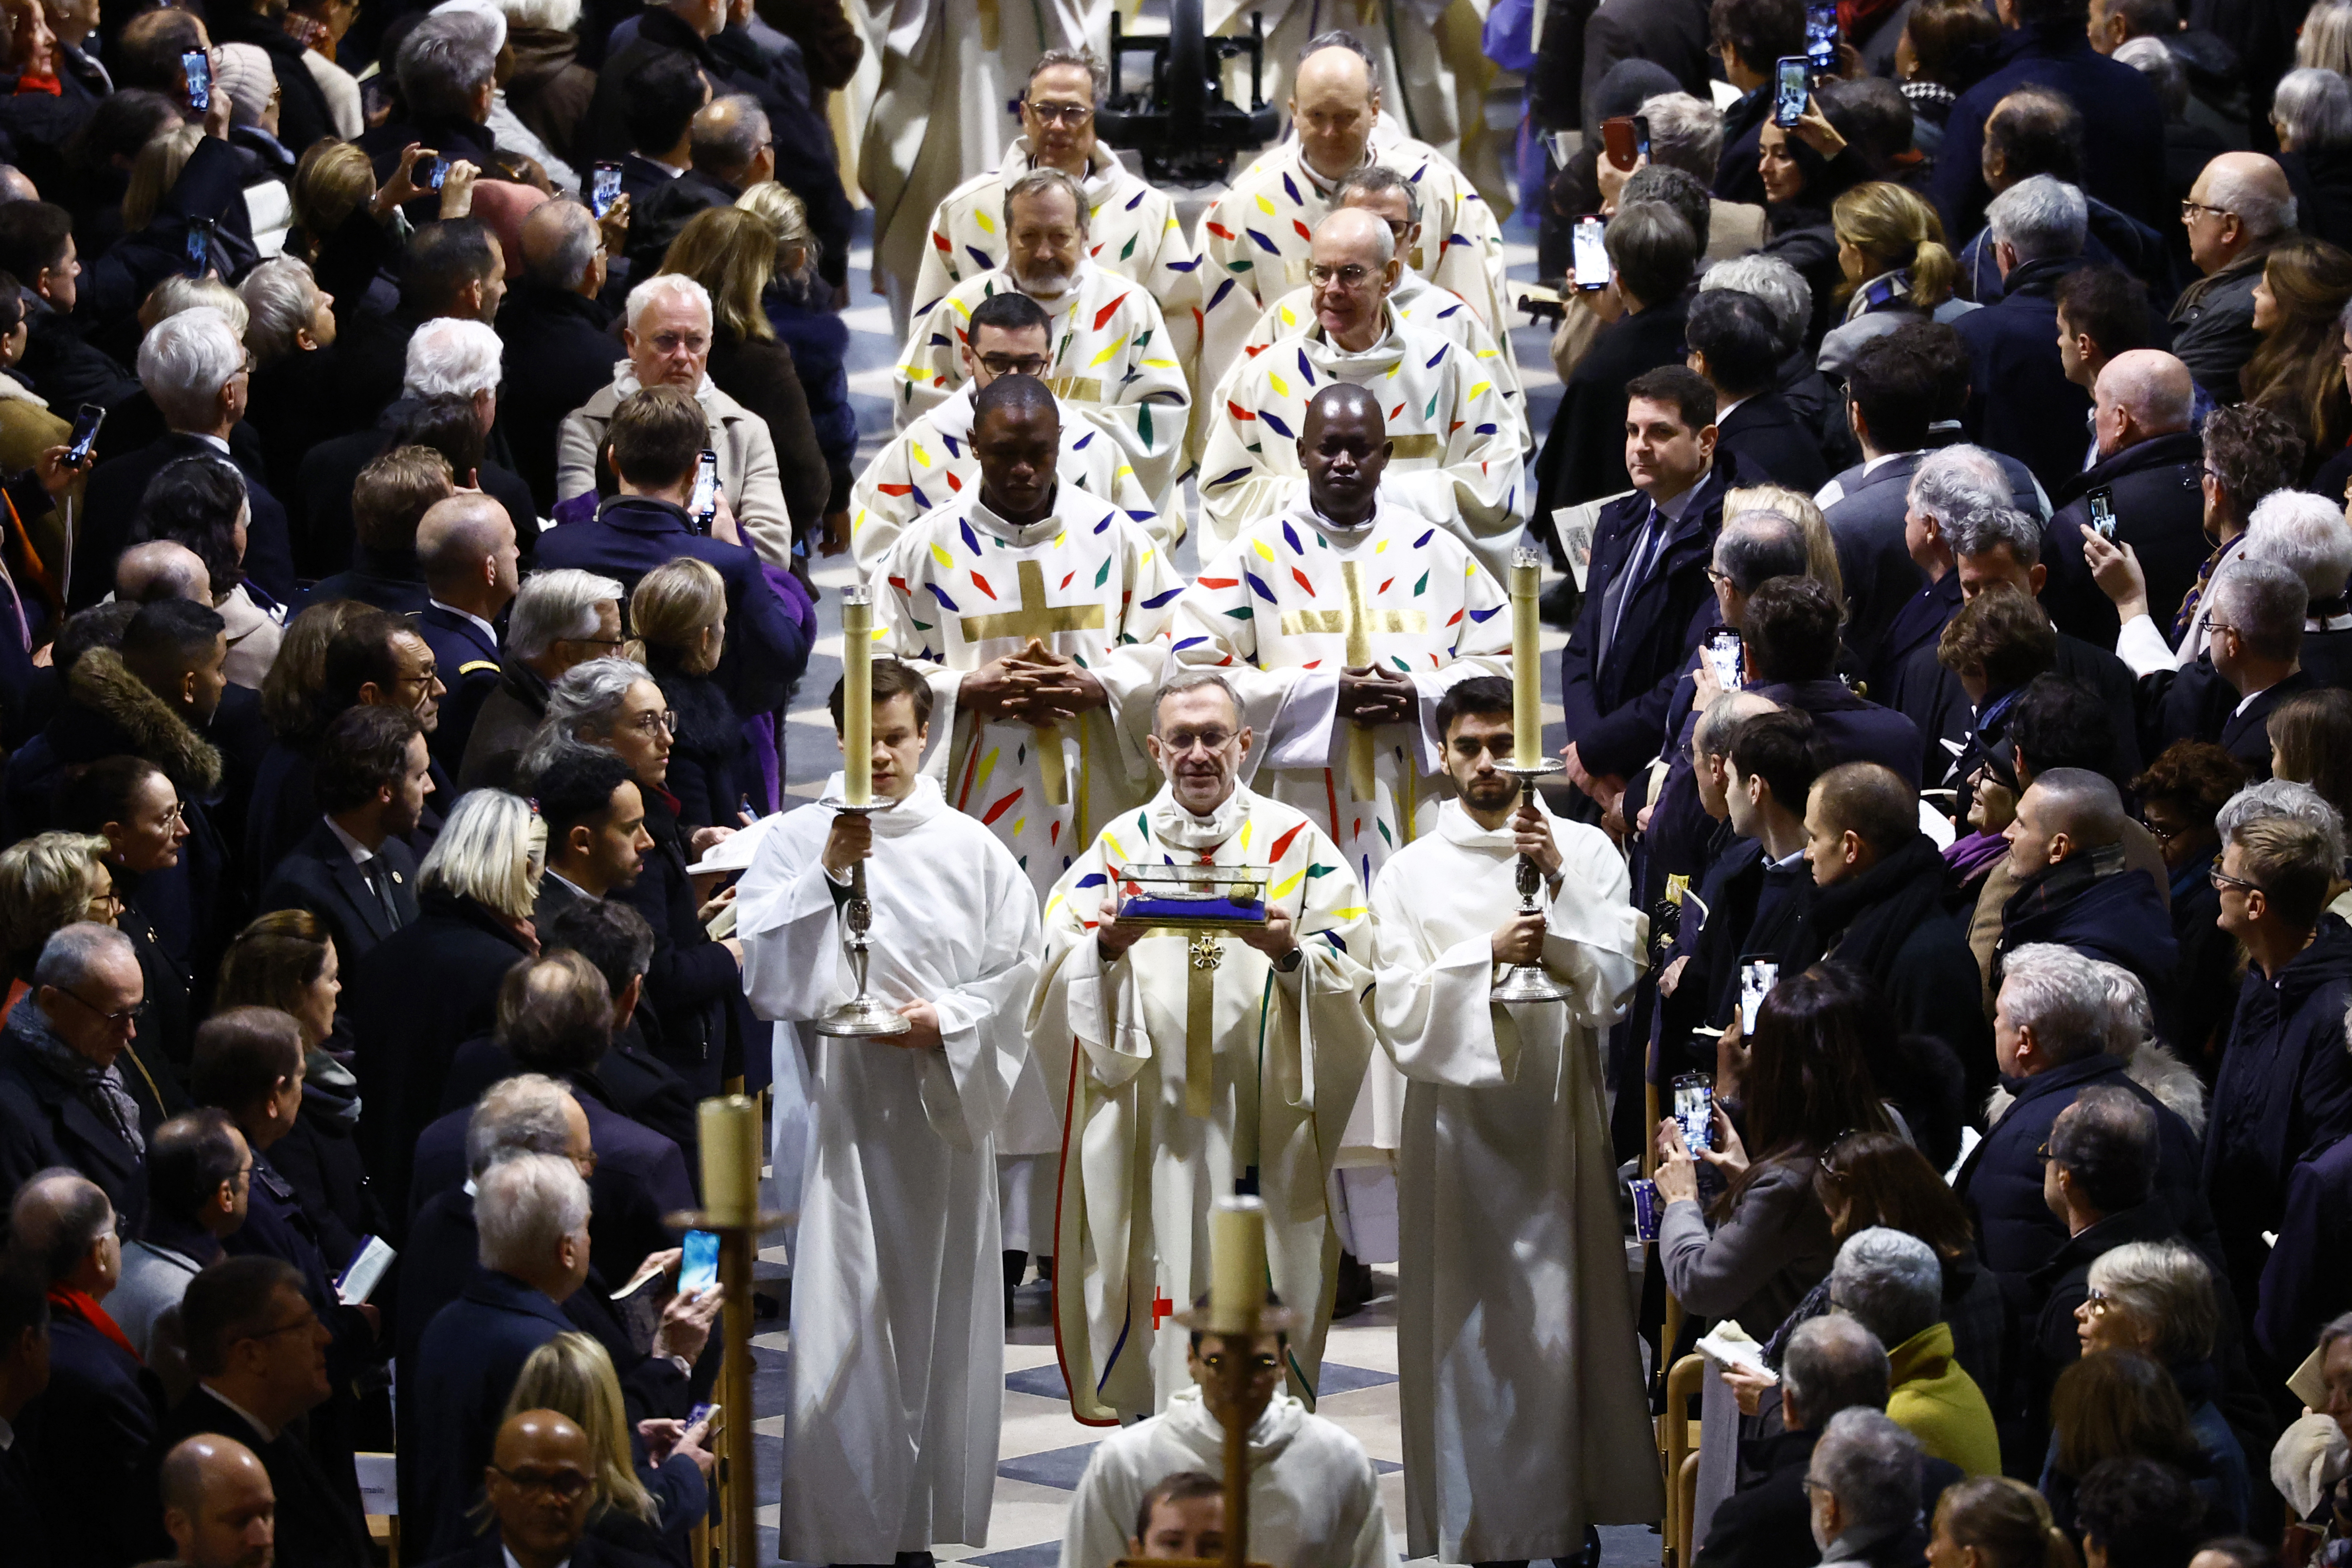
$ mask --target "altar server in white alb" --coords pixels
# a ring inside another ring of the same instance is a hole
[[[1335,847],[1300,811],[1244,788],[1238,778],[1253,739],[1232,688],[1213,671],[1175,674],[1159,694],[1150,747],[1169,782],[1146,808],[1117,818],[1063,876],[1046,904],[1047,956],[1030,1017],[1032,1046],[1050,1079],[1068,1085],[1055,1281],[1058,1343],[1076,1417],[1094,1425],[1150,1414],[1186,1384],[1187,1334],[1171,1315],[1208,1289],[1207,1221],[1214,1200],[1242,1189],[1265,1197],[1271,1284],[1301,1315],[1283,1361],[1294,1392],[1313,1404],[1339,1246],[1324,1194],[1373,1043],[1366,1005],[1370,937],[1361,884]],[[1244,934],[1178,932],[1114,919],[1121,870],[1166,863],[1255,867],[1265,878],[1265,925]]]
[[[1383,500],[1452,528],[1499,575],[1520,526],[1523,449],[1517,409],[1488,369],[1457,343],[1406,324],[1389,301],[1403,271],[1388,225],[1369,211],[1350,207],[1330,214],[1315,231],[1308,275],[1315,319],[1237,369],[1204,415],[1200,490],[1206,549],[1223,546],[1245,525],[1300,503],[1306,488],[1297,448],[1308,401],[1335,381],[1364,387],[1379,396],[1392,452]]]
[[[966,377],[961,353],[971,311],[996,292],[1020,292],[1039,302],[1054,323],[1046,378],[1058,397],[1087,409],[1119,438],[1146,491],[1163,506],[1178,476],[1192,410],[1188,373],[1150,289],[1088,259],[1091,212],[1080,183],[1055,168],[1034,168],[1006,187],[1002,212],[1009,246],[1003,267],[959,282],[936,302],[923,301],[910,328],[901,364],[895,416],[899,426],[950,396]]]
[[[1003,1306],[994,1137],[1025,1055],[1021,1011],[1035,980],[1038,933],[1034,892],[1002,844],[918,774],[930,695],[919,674],[887,659],[874,665],[873,797],[888,808],[866,818],[808,807],[771,819],[737,897],[747,992],[761,1017],[797,1024],[814,1103],[794,1267],[779,1545],[786,1558],[811,1563],[887,1563],[942,1541],[984,1545],[994,1488],[1003,1396]],[[908,1033],[884,1038],[822,1038],[809,1025],[853,993],[843,914],[853,867],[863,859],[872,909],[870,991],[909,1020]],[[844,699],[837,685],[831,700],[837,730]]]
[[[1024,295],[1003,292],[975,306],[960,354],[968,378],[950,397],[911,420],[867,465],[852,490],[851,544],[860,570],[869,571],[886,556],[908,524],[929,512],[956,505],[975,492],[981,470],[972,438],[975,396],[1003,374],[1045,375],[1051,346],[1051,321],[1042,308]],[[1076,406],[1056,402],[1061,432],[1055,478],[1121,510],[1163,547],[1181,535],[1181,526],[1157,508],[1144,491],[1118,437]]]
[[[1087,256],[1103,269],[1142,285],[1158,302],[1177,357],[1190,373],[1196,361],[1201,321],[1198,256],[1177,217],[1171,196],[1127,170],[1117,152],[1097,141],[1096,111],[1108,87],[1108,70],[1092,55],[1056,48],[1041,55],[1032,68],[1018,108],[1023,134],[1011,142],[1000,169],[969,179],[942,201],[934,215],[913,298],[922,301],[943,297],[957,284],[1003,266],[1008,251],[1002,205],[1006,188],[1034,167],[1055,167],[1080,182],[1090,209]]]
[[[1288,1348],[1286,1335],[1267,1333],[1247,1342],[1240,1336],[1192,1332],[1187,1364],[1193,1385],[1172,1393],[1162,1414],[1129,1426],[1096,1445],[1066,1511],[1060,1568],[1108,1568],[1157,1532],[1136,1531],[1163,1495],[1192,1496],[1211,1477],[1223,1477],[1224,1397],[1218,1375],[1227,1355],[1247,1355],[1253,1375],[1242,1402],[1248,1453],[1248,1560],[1297,1568],[1389,1568],[1395,1561],[1375,1467],[1359,1441],[1338,1424],[1311,1414],[1282,1385]],[[1221,1493],[1213,1493],[1213,1515],[1220,1546],[1223,1521]]]
[[[1409,1081],[1399,1173],[1402,1210],[1398,1317],[1409,1555],[1466,1563],[1576,1557],[1590,1526],[1654,1521],[1664,1505],[1629,1299],[1601,1075],[1601,1039],[1622,1013],[1643,963],[1644,931],[1619,852],[1600,831],[1519,805],[1517,782],[1497,768],[1513,756],[1511,683],[1486,676],[1454,685],[1440,706],[1447,767],[1462,793],[1443,807],[1436,831],[1392,856],[1372,888],[1377,959],[1376,1014],[1381,1043]],[[1500,964],[1538,964],[1569,992],[1565,1002],[1493,1005],[1489,993]],[[1515,875],[1525,852],[1545,879],[1539,913],[1521,915]]]

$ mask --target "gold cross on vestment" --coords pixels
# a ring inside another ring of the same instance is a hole
[[[1060,632],[1101,631],[1105,625],[1104,609],[1100,602],[1055,608],[1047,605],[1041,563],[1033,559],[1017,562],[1016,577],[1020,603],[1019,611],[961,617],[961,629],[965,639],[972,644],[997,638],[1035,638],[1047,643]]]
[[[1309,633],[1343,633],[1347,641],[1343,658],[1347,668],[1366,668],[1372,661],[1370,637],[1373,632],[1416,635],[1426,633],[1426,613],[1419,610],[1368,609],[1357,562],[1349,559],[1340,561],[1345,606],[1344,610],[1287,610],[1281,614],[1280,626],[1285,636]]]

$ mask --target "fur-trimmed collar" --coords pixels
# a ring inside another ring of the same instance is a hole
[[[75,663],[66,681],[71,697],[121,730],[131,742],[133,752],[160,767],[186,798],[205,801],[215,798],[223,779],[223,762],[219,751],[198,735],[152,691],[127,669],[117,651],[102,647],[90,649]]]

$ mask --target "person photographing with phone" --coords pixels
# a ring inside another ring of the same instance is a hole
[[[2101,647],[2115,647],[2121,623],[2117,608],[2095,580],[2098,563],[2126,549],[2139,568],[2148,608],[2168,625],[2197,580],[2211,549],[2204,528],[2205,444],[2194,423],[2195,389],[2188,367],[2172,354],[2157,350],[2135,350],[2116,355],[2103,367],[2095,384],[2093,421],[2098,460],[2053,497],[2061,503],[2050,524],[2044,606],[2060,631]]]

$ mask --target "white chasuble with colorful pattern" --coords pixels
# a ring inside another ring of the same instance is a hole
[[[929,513],[908,528],[874,571],[877,649],[925,670],[936,697],[925,771],[940,780],[949,804],[982,821],[1018,859],[1041,897],[1106,821],[1150,796],[1159,780],[1143,745],[1163,658],[1155,640],[1183,583],[1148,534],[1115,507],[1063,485],[1047,518],[1024,528],[999,517],[974,490],[957,505]],[[1104,687],[1109,705],[1046,728],[1003,717],[979,718],[956,702],[962,676],[993,660],[1021,652],[1033,638],[1087,669]]]
[[[1081,262],[1070,287],[1056,298],[1036,300],[1049,318],[1050,345],[1046,382],[1061,401],[1082,407],[1116,435],[1154,506],[1166,507],[1186,447],[1192,402],[1189,377],[1156,302],[1143,287],[1091,262]],[[901,365],[894,418],[899,429],[946,398],[967,379],[961,357],[971,311],[982,300],[1016,286],[1003,269],[963,280],[914,319]]]
[[[854,486],[850,543],[859,570],[870,573],[912,520],[979,492],[979,463],[971,444],[975,384],[967,381],[944,402],[915,418],[876,455]],[[1111,505],[1143,528],[1164,550],[1181,532],[1171,519],[1152,506],[1118,441],[1081,409],[1057,401],[1062,425],[1055,479]]]
[[[1491,372],[1459,344],[1405,324],[1384,305],[1385,335],[1366,350],[1351,353],[1329,340],[1320,324],[1278,342],[1237,371],[1214,408],[1203,412],[1204,439],[1200,484],[1204,556],[1230,542],[1243,525],[1306,505],[1306,479],[1296,451],[1311,398],[1335,381],[1363,387],[1379,398],[1391,450],[1381,487],[1382,505],[1413,512],[1453,530],[1499,576],[1522,524],[1522,451],[1517,413]]]
[[[1339,1247],[1325,1197],[1337,1149],[1375,1044],[1369,1012],[1370,939],[1363,887],[1326,837],[1296,810],[1239,786],[1211,819],[1191,818],[1164,789],[1144,810],[1122,814],[1094,841],[1050,894],[1045,911],[1046,956],[1030,1014],[1032,1049],[1066,1109],[1054,1289],[1057,1340],[1076,1418],[1095,1425],[1151,1414],[1184,1385],[1187,1331],[1171,1318],[1209,1288],[1208,1218],[1214,1201],[1243,1187],[1265,1197],[1270,1284],[1301,1317],[1290,1334],[1286,1368],[1293,1391],[1311,1406],[1316,1398]],[[1303,958],[1289,973],[1233,935],[1156,930],[1107,963],[1094,935],[1102,902],[1123,866],[1181,862],[1264,868],[1268,902],[1287,914]]]

